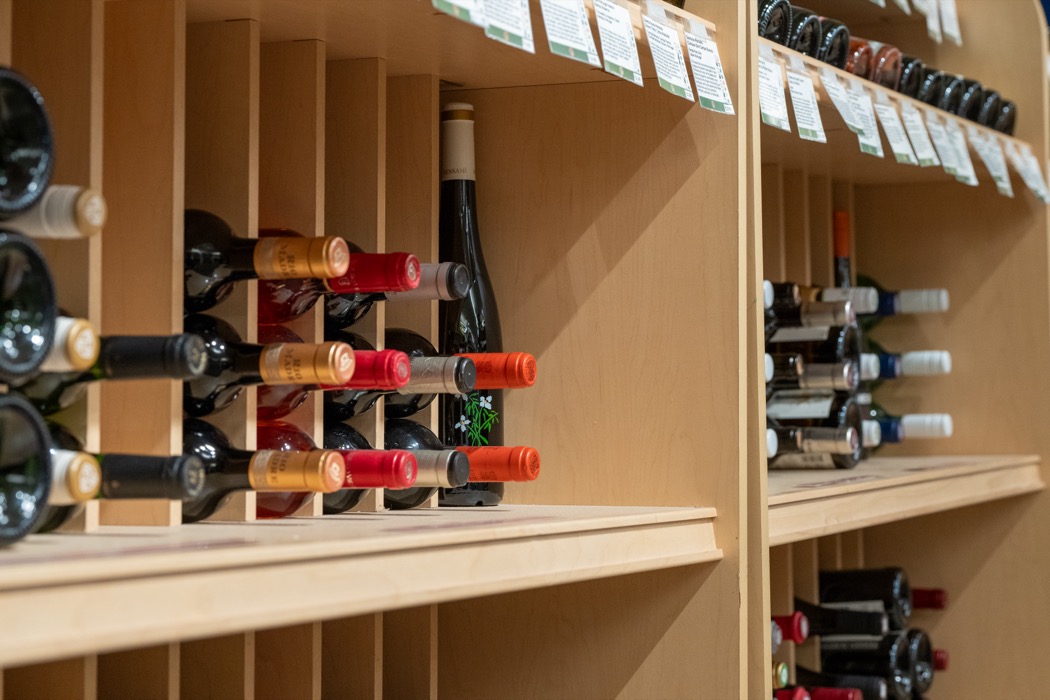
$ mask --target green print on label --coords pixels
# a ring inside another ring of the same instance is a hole
[[[492,395],[484,395],[480,392],[473,392],[466,396],[466,402],[464,408],[465,413],[460,416],[454,428],[467,436],[467,444],[471,446],[484,446],[489,444],[488,435],[494,425],[499,422],[499,414],[492,409]]]

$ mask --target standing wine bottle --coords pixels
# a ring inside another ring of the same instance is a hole
[[[843,638],[825,637],[821,639],[821,652],[822,668],[825,672],[877,676],[886,680],[889,700],[912,700],[913,676],[907,636],[901,632],[893,632],[884,637],[847,637]]]
[[[789,38],[792,24],[792,6],[788,0],[758,0],[758,36],[782,45],[786,45]]]
[[[818,58],[822,61],[836,68],[844,69],[849,56],[850,34],[846,25],[832,18],[821,16],[820,18],[822,33]]]
[[[838,673],[816,672],[801,666],[796,666],[796,682],[809,687],[817,686],[842,689],[846,688],[857,689],[861,691],[863,700],[888,700],[888,689],[886,679],[877,676],[842,674]],[[855,696],[848,700],[856,700]]]
[[[203,420],[191,418],[183,422],[183,449],[186,454],[197,456],[203,463],[206,475],[203,488],[198,495],[183,502],[183,523],[196,522],[215,513],[235,491],[305,491],[332,493],[341,488],[345,480],[345,466],[339,454],[329,451],[315,450],[307,452],[270,450],[249,451],[233,448],[222,431]]]
[[[20,395],[0,395],[0,463],[4,467],[0,472],[0,546],[12,543],[30,533],[45,513],[45,506],[50,493],[52,468],[51,443],[45,424],[39,414]]]
[[[798,5],[792,5],[792,20],[787,43],[787,47],[805,55],[815,58],[819,56],[821,46],[822,30],[820,19],[814,12]]]
[[[415,487],[401,490],[387,489],[383,492],[386,508],[398,510],[417,507],[428,501],[439,487],[452,488],[463,486],[468,483],[470,472],[470,461],[466,455],[446,445],[428,428],[412,421],[401,419],[388,419],[385,424],[385,449],[408,450],[415,455],[419,467]]]
[[[343,239],[332,237],[308,238],[293,236],[281,236],[259,239],[238,238],[222,219],[208,212],[190,209],[184,213],[184,300],[186,313],[205,311],[215,306],[230,294],[235,282],[251,279],[266,279],[335,278],[345,273],[349,264],[349,251]]]
[[[100,232],[105,224],[107,216],[106,202],[100,193],[91,189],[70,185],[53,185],[47,188],[39,202],[33,207],[8,219],[4,226],[35,239],[79,239],[92,236]]]
[[[98,357],[90,368],[83,372],[77,371],[39,374],[27,382],[15,385],[14,389],[23,395],[44,415],[50,415],[69,407],[83,396],[90,382],[104,380],[165,379],[186,380],[201,376],[205,369],[206,351],[204,339],[192,334],[181,334],[171,336],[104,336],[99,339]]]
[[[311,436],[297,426],[280,421],[257,424],[257,446],[263,450],[274,450],[295,455],[297,459],[320,460],[325,477],[318,482],[313,473],[304,475],[296,491],[279,491],[275,489],[267,489],[258,493],[256,499],[257,507],[256,514],[258,518],[279,518],[291,515],[301,508],[312,490],[326,494],[333,493],[344,487],[346,480],[345,460],[339,452],[331,450],[319,450]],[[338,477],[334,485],[332,481],[337,473]]]
[[[818,575],[821,605],[846,606],[851,609],[868,610],[885,610],[892,630],[900,630],[905,628],[911,616],[911,600],[910,587],[906,573],[899,567],[843,570],[821,570]]]
[[[46,262],[37,246],[29,239],[16,233],[0,229],[0,335],[4,340],[3,351],[0,355],[0,382],[11,384],[22,381],[38,370],[50,351],[55,333],[57,313],[53,280]]]
[[[258,286],[258,318],[260,324],[284,323],[301,316],[311,309],[319,299],[333,295],[351,295],[409,291],[418,287],[421,279],[420,262],[415,255],[404,252],[370,254],[346,240],[349,260],[346,272],[337,277],[325,279],[308,278],[300,279],[262,280]],[[283,229],[262,229],[259,233],[261,239],[287,236],[291,233]]]
[[[833,240],[833,277],[836,288],[851,289],[854,285],[852,270],[852,237],[849,213],[844,210],[834,210],[832,224]]]
[[[477,220],[474,144],[474,109],[470,104],[454,103],[444,106],[441,116],[442,141],[439,228],[439,253],[442,260],[464,263],[470,270],[472,281],[468,294],[462,299],[446,303],[439,308],[440,351],[445,354],[502,352],[502,335],[496,300],[483,255]],[[503,394],[501,390],[476,390],[464,395],[445,395],[439,402],[440,439],[447,445],[502,445],[504,438]],[[448,506],[496,505],[503,499],[504,487],[502,483],[473,483],[441,492],[441,504]]]
[[[202,337],[206,344],[204,371],[201,375],[183,384],[183,409],[189,416],[200,417],[224,409],[237,399],[244,386],[260,384],[343,384],[351,379],[354,367],[353,350],[344,343],[334,342],[311,344],[296,342],[299,338],[287,330],[289,341],[265,345],[242,342],[236,330],[226,321],[203,314],[191,314],[184,319],[184,330]]]
[[[6,219],[32,208],[44,194],[52,177],[55,159],[52,127],[41,93],[25,76],[7,67],[0,67],[0,179],[0,220]]]
[[[346,477],[341,491],[323,495],[323,509],[325,514],[336,514],[345,512],[357,505],[368,490],[375,488],[406,489],[414,486],[418,471],[418,463],[415,455],[407,450],[376,450],[360,432],[345,423],[327,423],[324,429],[324,448],[340,452],[346,465]]]

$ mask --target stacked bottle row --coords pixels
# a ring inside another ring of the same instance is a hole
[[[938,69],[924,63],[922,59],[904,54],[896,46],[853,36],[845,24],[837,20],[819,15],[787,0],[759,0],[758,34],[763,37],[850,73],[969,120],[1009,135],[1014,134],[1018,109],[1015,103],[977,81]]]
[[[948,290],[941,289],[887,291],[871,279],[860,277],[862,286],[854,286],[851,268],[850,224],[847,212],[837,211],[833,220],[834,287],[810,287],[788,282],[764,284],[767,400],[766,408],[769,467],[777,469],[839,467],[852,468],[882,444],[920,438],[950,437],[953,427],[949,414],[891,415],[873,400],[871,392],[883,382],[910,376],[945,374],[951,371],[951,355],[945,350],[925,350],[900,353],[887,352],[870,335],[882,319],[900,314],[944,312],[948,309]]]
[[[798,666],[794,669],[796,686],[789,684],[790,670],[784,662],[774,665],[775,700],[807,698],[838,700],[921,700],[932,685],[935,672],[947,670],[948,651],[934,648],[927,632],[909,627],[913,608],[945,609],[948,596],[943,589],[912,589],[904,571],[896,566],[878,569],[819,571],[819,605],[796,597],[794,612],[774,617],[770,628],[774,656],[785,640],[800,645],[812,637],[819,637],[821,671]]]

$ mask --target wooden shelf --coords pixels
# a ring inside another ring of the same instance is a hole
[[[620,80],[604,70],[554,55],[549,51],[539,2],[530,2],[536,54],[531,55],[486,38],[482,28],[465,23],[434,9],[429,0],[384,0],[380,2],[329,2],[305,4],[296,0],[187,0],[187,18],[190,23],[248,19],[260,21],[262,42],[314,39],[325,42],[328,60],[380,57],[387,62],[387,76],[438,74],[449,86],[468,89]],[[644,78],[655,78],[655,71],[642,28],[641,9],[635,5],[632,10]],[[592,6],[588,0],[592,32],[599,41]],[[668,5],[667,11],[687,19],[693,16]],[[712,32],[716,28],[712,23],[696,18]]]
[[[1040,475],[1039,458],[1035,455],[1010,455],[1006,456],[962,456],[871,458],[854,469],[830,472],[814,471],[770,471],[768,480],[769,526],[769,545],[774,546],[895,521],[903,519],[1042,490],[1045,486]]]
[[[3,575],[0,612],[21,631],[0,644],[0,666],[235,632],[250,628],[266,628],[706,562],[723,557],[714,540],[714,509],[698,508],[503,506],[492,509],[436,510],[289,519],[255,524],[204,524],[173,529],[105,526],[92,535],[36,535],[0,553]]]

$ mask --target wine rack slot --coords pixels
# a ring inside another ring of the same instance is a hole
[[[795,595],[793,572],[792,545],[769,548],[770,590],[770,605],[772,616],[790,615],[795,609],[794,599]],[[786,663],[793,674],[796,660],[796,648],[795,644],[785,641],[780,644],[778,651],[771,656],[773,664]]]
[[[256,632],[255,697],[259,700],[292,700],[317,698],[321,696],[322,669],[322,622],[311,622],[294,626]]]
[[[384,693],[389,697],[405,697],[438,700],[438,643],[439,605],[429,605],[420,607],[391,611],[383,614],[383,637],[384,657],[382,681]]]
[[[391,613],[377,613],[322,622],[322,677],[320,694],[322,698],[347,698],[353,700],[381,700],[384,696],[395,697],[393,690],[385,685],[384,670],[389,660],[385,652],[384,643],[387,624],[386,617]],[[395,660],[405,651],[400,648],[395,654]],[[419,695],[408,695],[407,697],[424,697]],[[421,630],[413,630],[417,635]]]
[[[255,697],[256,632],[249,632],[180,643],[180,686],[181,697],[187,698],[208,697],[217,700],[247,700]]]
[[[11,65],[12,27],[12,0],[0,0],[0,63],[7,65]]]
[[[811,246],[811,224],[808,176],[802,171],[791,170],[782,172],[783,184],[784,259],[785,279],[794,280],[812,280],[811,262],[814,256]]]
[[[807,193],[806,212],[809,254],[809,278],[814,285],[823,286],[834,286],[833,267],[832,263],[833,253],[833,240],[832,225],[834,208],[833,203],[833,183],[829,178],[819,175],[810,175],[807,180]]]
[[[182,696],[180,692],[180,644],[174,643],[98,656],[98,696],[99,700],[129,698],[154,698],[158,700],[177,700]]]
[[[763,165],[761,170],[762,184],[761,194],[763,249],[763,271],[765,279],[778,281],[788,279],[787,268],[788,253],[785,226],[785,198],[783,174],[779,165]]]
[[[793,596],[811,602],[819,602],[818,568],[820,553],[816,539],[791,545],[790,566],[789,574],[792,582]],[[820,656],[819,637],[812,637],[795,648],[795,659],[797,664],[815,670],[820,670]]]
[[[24,698],[28,700],[96,700],[98,693],[99,658],[96,654],[75,658],[24,667],[8,668],[4,670],[3,694],[8,698]]]

